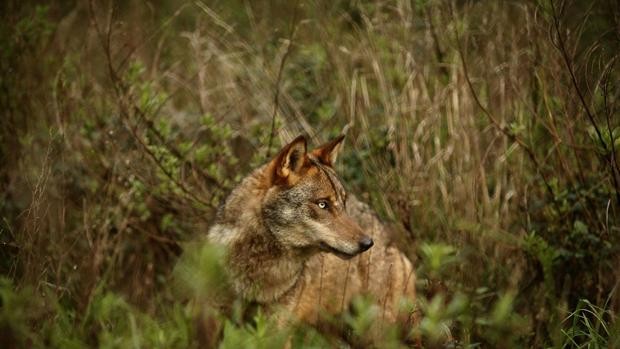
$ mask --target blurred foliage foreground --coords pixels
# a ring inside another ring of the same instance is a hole
[[[332,1],[260,2],[240,1],[51,1],[46,4],[9,0],[0,5],[0,348],[48,347],[177,348],[214,346],[244,348],[352,346],[376,316],[363,298],[338,320],[345,336],[313,329],[279,329],[260,309],[246,317],[241,300],[231,300],[225,312],[218,304],[227,280],[221,252],[201,244],[218,204],[244,175],[268,158],[285,141],[302,132],[316,145],[349,127],[346,148],[337,169],[350,190],[370,204],[394,231],[396,241],[417,266],[421,323],[415,330],[427,347],[442,345],[436,341],[447,328],[456,340],[455,347],[620,348],[619,296],[620,268],[620,130],[619,99],[620,7],[616,1]],[[386,331],[385,347],[404,346]]]

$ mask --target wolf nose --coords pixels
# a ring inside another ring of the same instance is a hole
[[[360,248],[362,252],[367,250],[371,247],[372,247],[374,243],[372,239],[369,237],[363,237],[359,242],[359,248]]]

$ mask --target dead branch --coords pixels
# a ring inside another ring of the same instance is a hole
[[[510,140],[518,144],[523,149],[541,177],[548,193],[555,204],[553,191],[546,177],[543,172],[540,164],[531,148],[521,139],[514,133],[499,123],[486,107],[482,104],[474,88],[470,78],[468,66],[465,57],[464,51],[458,30],[458,26],[454,24],[454,29],[459,55],[463,69],[463,73],[469,90],[476,104],[482,111],[495,128],[505,135]],[[453,3],[450,7],[451,16],[454,22],[456,19],[454,4]]]
[[[266,158],[269,158],[274,136],[275,136],[275,127],[277,112],[279,105],[280,85],[285,64],[288,57],[292,49],[293,43],[293,39],[298,26],[298,5],[299,1],[297,0],[294,5],[294,10],[287,41],[287,46],[286,50],[281,59],[279,67],[275,84],[275,89],[273,107],[271,127],[267,150],[266,151]]]

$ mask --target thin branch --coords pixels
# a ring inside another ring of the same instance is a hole
[[[609,154],[608,162],[610,166],[612,179],[616,195],[617,202],[620,204],[620,186],[616,177],[617,167],[616,153],[615,150],[614,141],[611,130],[611,125],[609,119],[609,113],[606,114],[607,126],[610,138],[611,152],[609,149],[603,137],[602,132],[596,122],[595,116],[586,103],[584,94],[578,85],[574,70],[571,63],[572,62],[567,51],[565,42],[560,30],[560,20],[553,0],[551,3],[553,25],[557,38],[558,45],[557,47],[561,54],[563,60],[570,75],[572,84],[585,111],[587,117],[590,123],[593,127],[606,155]],[[608,80],[606,81],[603,87],[604,93],[604,99],[605,107],[607,107],[607,96],[606,92]]]
[[[298,6],[299,0],[297,0],[294,5],[294,10],[288,37],[288,45],[286,50],[284,54],[281,59],[275,84],[275,92],[274,97],[272,117],[271,128],[269,139],[265,157],[269,159],[274,136],[275,136],[275,128],[277,112],[279,105],[280,86],[282,75],[285,65],[287,59],[290,54],[293,42],[293,38],[298,26]]]
[[[615,141],[612,128],[610,119],[613,112],[610,108],[608,99],[609,89],[608,83],[609,84],[611,72],[615,64],[615,58],[610,66],[609,64],[604,74],[605,76],[602,90],[604,103],[606,124],[611,148],[610,157],[611,173],[616,195],[617,202],[620,204],[620,185],[617,176],[620,176],[620,170],[618,166],[616,151],[615,146]]]
[[[111,50],[110,46],[111,38],[111,23],[114,16],[114,6],[112,2],[110,5],[107,27],[107,31],[104,33],[98,22],[94,9],[94,0],[90,0],[89,3],[89,14],[91,18],[93,24],[98,38],[103,49],[106,57],[106,61],[109,75],[111,79],[113,87],[118,96],[120,94],[119,87],[119,79],[116,73],[116,70],[113,65],[113,61],[111,55]]]
[[[130,116],[132,114],[129,110],[133,110],[133,114],[138,116],[148,122],[143,112],[137,105],[129,106],[126,101],[128,96],[126,94],[127,89],[124,81],[119,76],[117,71],[114,67],[112,60],[111,45],[111,40],[112,24],[114,17],[114,5],[111,3],[108,17],[108,21],[105,33],[103,32],[96,18],[93,4],[93,0],[90,0],[89,5],[90,15],[105,55],[109,73],[116,96],[118,100],[118,106],[121,118],[135,140],[140,144],[142,148],[155,163],[165,175],[169,179],[185,194],[192,199],[197,202],[208,207],[212,206],[212,204],[203,200],[197,196],[181,182],[175,178],[163,165],[160,160],[136,132],[137,125],[132,127],[129,123]],[[178,159],[182,160],[184,159],[179,157],[180,153],[168,146],[165,148]],[[214,178],[208,177],[213,184],[218,184],[218,188],[223,188]],[[157,132],[157,136],[162,137]]]
[[[152,132],[159,141],[159,142],[165,146],[168,151],[179,160],[184,164],[191,163],[186,158],[174,145],[170,144],[161,133],[155,126],[152,120],[147,118],[144,111],[136,106],[134,106],[135,113],[144,123],[150,132]],[[197,169],[198,174],[206,181],[220,190],[225,190],[229,189],[223,185],[214,177],[210,175],[201,169]]]
[[[558,48],[562,56],[564,62],[570,75],[572,84],[576,92],[588,118],[594,129],[605,151],[607,151],[607,147],[602,136],[602,134],[596,122],[594,115],[590,110],[583,94],[578,85],[577,81],[565,44],[563,37],[560,32],[560,25],[554,1],[552,0],[551,2],[553,25],[557,36],[558,44]]]
[[[521,139],[508,129],[500,124],[484,105],[481,102],[474,88],[470,78],[468,66],[465,59],[464,50],[461,42],[453,6],[453,4],[450,8],[451,15],[454,22],[454,30],[456,38],[459,55],[462,65],[465,79],[471,94],[476,104],[482,111],[496,129],[500,131],[510,140],[517,143],[526,153],[540,175],[549,194],[555,204],[555,201],[553,191],[548,181],[543,173],[542,168],[531,148]]]
[[[432,17],[431,9],[425,6],[423,10],[425,16],[429,26],[429,29],[434,46],[436,59],[439,67],[440,72],[446,77],[450,76],[449,75],[449,71],[444,64],[444,54],[441,48],[439,39]]]
[[[184,193],[197,202],[208,207],[212,207],[212,204],[203,200],[197,196],[191,191],[181,182],[174,177],[172,173],[166,169],[159,159],[137,133],[136,130],[137,126],[132,127],[128,121],[128,115],[126,114],[126,110],[121,110],[126,126],[130,131],[133,137],[136,139],[143,149],[155,163],[166,176],[169,179]]]

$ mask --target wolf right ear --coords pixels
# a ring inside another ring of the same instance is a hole
[[[318,158],[323,164],[329,166],[333,166],[340,151],[342,147],[343,141],[346,135],[342,134],[336,138],[320,146],[316,149],[312,151],[312,154]]]
[[[307,150],[307,143],[306,138],[302,135],[300,135],[282,149],[275,160],[275,170],[277,177],[284,179],[288,179],[289,182],[293,182],[299,172],[305,163]]]

